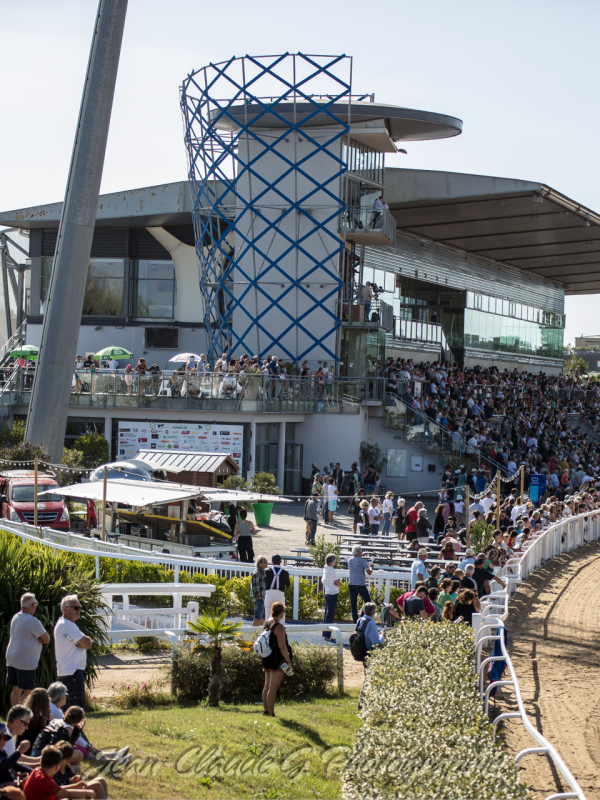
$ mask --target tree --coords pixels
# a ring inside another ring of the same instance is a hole
[[[208,691],[208,704],[212,707],[218,707],[223,676],[222,663],[222,646],[227,642],[235,641],[241,635],[239,631],[243,623],[239,622],[229,622],[226,618],[226,612],[220,612],[215,607],[206,611],[194,622],[188,621],[187,625],[193,632],[205,636],[209,641],[209,646],[212,651],[210,670],[211,674]]]
[[[83,462],[86,468],[94,468],[109,461],[110,455],[108,442],[104,436],[90,432],[82,435],[77,438],[73,444],[73,448],[81,452],[83,457]]]
[[[582,357],[578,356],[574,353],[569,359],[565,360],[564,367],[564,373],[573,372],[577,370],[583,375],[588,373],[588,364]]]

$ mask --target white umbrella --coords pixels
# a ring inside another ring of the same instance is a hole
[[[186,363],[192,358],[196,360],[196,361],[200,361],[200,356],[194,353],[181,353],[169,359],[169,363],[174,362],[182,363]]]

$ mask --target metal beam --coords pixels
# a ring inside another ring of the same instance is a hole
[[[38,366],[36,371],[25,435],[26,441],[44,447],[55,461],[61,460],[75,358],[101,179],[128,0],[100,0],[90,53],[57,242],[49,291],[48,309],[44,320]]]

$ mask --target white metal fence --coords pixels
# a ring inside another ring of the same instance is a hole
[[[482,612],[478,620],[474,618],[474,627],[476,631],[476,671],[480,693],[487,714],[491,691],[502,686],[512,687],[518,711],[502,713],[496,717],[493,723],[495,731],[500,722],[509,718],[519,718],[536,745],[525,748],[516,755],[515,760],[518,764],[524,756],[534,754],[547,755],[568,786],[569,791],[550,794],[546,800],[558,800],[562,798],[575,798],[585,800],[585,794],[554,746],[538,731],[528,718],[521,695],[518,679],[504,641],[504,622],[508,614],[508,608],[511,595],[523,581],[544,563],[562,554],[592,542],[600,541],[600,512],[594,511],[563,520],[551,526],[537,538],[532,540],[527,550],[509,561],[504,572],[507,583],[506,589],[492,594],[482,601]],[[486,669],[495,661],[505,661],[509,675],[508,679],[492,681],[485,685]],[[483,647],[498,642],[500,647],[500,654],[483,657]]]

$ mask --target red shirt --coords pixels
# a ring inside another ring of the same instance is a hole
[[[26,780],[23,789],[27,800],[53,800],[60,788],[53,778],[45,774],[41,767],[36,767]]]
[[[397,605],[404,611],[404,604],[407,599],[415,594],[415,590],[409,591],[397,598]],[[433,615],[435,612],[435,608],[433,604],[429,598],[426,596],[421,599],[423,599],[424,605],[425,610],[428,615]]]
[[[405,530],[406,533],[417,533],[418,510],[415,509],[415,507],[411,507],[407,513],[407,524]]]

